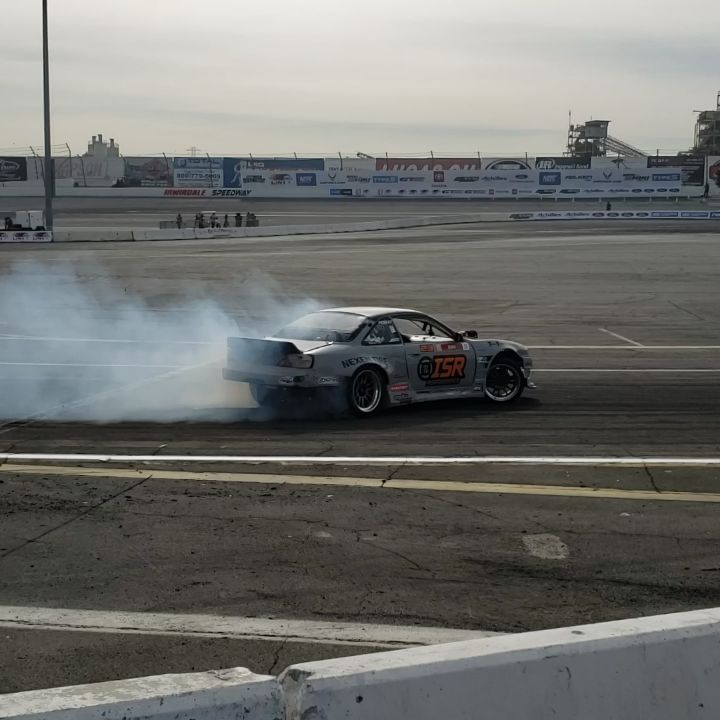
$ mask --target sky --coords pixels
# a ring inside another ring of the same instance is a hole
[[[561,154],[565,146],[570,109],[575,123],[591,119],[611,119],[610,133],[649,152],[685,150],[692,145],[695,110],[713,109],[720,84],[720,2],[713,0],[605,0],[596,3],[573,0],[169,0],[48,0],[51,67],[52,144],[68,143],[74,155],[84,151],[91,134],[116,138],[124,155],[186,153],[193,146],[212,154],[386,154]],[[0,18],[5,29],[0,47],[0,151],[43,145],[41,0],[0,0]]]

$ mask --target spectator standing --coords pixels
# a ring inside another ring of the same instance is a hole
[[[177,228],[180,229],[183,227],[183,219],[181,213],[178,213],[176,219]]]
[[[223,224],[223,228],[228,228],[230,223],[229,222],[229,218],[228,214],[225,214],[224,217]]]
[[[235,215],[235,226],[238,227],[242,227],[242,214],[238,211]]]

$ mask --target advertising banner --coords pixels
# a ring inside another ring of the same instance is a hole
[[[88,179],[95,180],[100,180],[108,177],[108,160],[89,157],[74,157],[72,158],[60,156],[53,159],[54,172],[56,179],[73,179],[79,181],[81,184]],[[44,168],[44,163],[41,159],[41,164]]]
[[[709,186],[709,193],[710,197],[720,197],[720,156],[710,156],[707,158],[708,170],[707,182]]]
[[[321,171],[325,170],[325,161],[321,158],[239,158],[235,160],[240,162],[243,168],[249,170],[286,171]]]
[[[167,160],[163,157],[124,157],[124,175],[127,185],[146,186],[166,186],[171,184],[172,174]]]
[[[0,183],[5,182],[18,182],[27,181],[27,161],[25,157],[20,157],[0,156]]]
[[[218,157],[174,157],[173,162],[173,174],[175,187],[223,187],[223,159]]]
[[[8,231],[0,230],[0,243],[31,243],[52,242],[52,233],[48,231]]]
[[[705,156],[691,156],[649,156],[647,159],[647,168],[681,168],[683,185],[703,186],[705,182]]]
[[[481,160],[477,157],[472,158],[376,158],[375,163],[375,170],[382,172],[415,171],[427,172],[432,171],[455,170],[479,170],[481,167]]]

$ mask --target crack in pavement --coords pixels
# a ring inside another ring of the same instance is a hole
[[[646,474],[650,481],[651,486],[656,493],[661,494],[662,492],[657,485],[654,477],[647,465],[643,464],[643,468]]]
[[[52,533],[63,528],[88,515],[92,512],[122,495],[130,492],[152,478],[151,474],[146,477],[144,477],[93,505],[84,509],[76,515],[50,528],[35,536],[24,541],[20,544],[5,551],[0,554],[0,561],[30,545],[38,542]]]
[[[388,482],[392,481],[397,473],[406,466],[407,463],[403,462],[396,467],[390,469],[386,478],[382,480],[382,487],[384,487]]]
[[[268,675],[274,675],[275,671],[278,666],[280,662],[280,657],[288,642],[289,638],[285,637],[278,645],[274,653],[273,661],[270,667],[267,672]]]

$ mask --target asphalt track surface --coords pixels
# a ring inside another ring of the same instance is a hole
[[[720,466],[720,233],[709,224],[481,224],[338,236],[0,248],[3,286],[94,288],[91,303],[53,301],[42,318],[5,302],[0,313],[0,454],[57,453],[62,458],[13,458],[0,467],[0,691],[232,665],[273,672],[293,661],[372,650],[376,640],[349,642],[335,622],[510,632],[713,606],[720,602]],[[243,388],[219,381],[223,338],[196,324],[196,299],[211,300],[241,328],[307,305],[309,297],[322,304],[375,304],[416,307],[486,336],[519,340],[534,349],[537,389],[507,409],[482,402],[438,403],[400,409],[368,422],[297,409],[275,418],[252,406]],[[197,615],[315,621],[323,632],[199,632],[189,619]],[[125,612],[174,614],[182,627],[178,631],[139,630]],[[300,463],[162,459],[168,456],[309,456]],[[500,456],[505,461],[486,464],[412,464],[418,456],[441,458]],[[138,297],[154,320],[133,337],[118,337],[134,320]],[[104,463],[76,457],[78,453],[156,456],[152,463],[119,457]],[[106,610],[115,620],[87,621],[59,610]],[[58,610],[50,620],[26,617],[34,606]],[[632,464],[617,466],[604,462],[613,456]],[[340,455],[366,460],[331,462]]]
[[[55,199],[55,225],[62,228],[125,227],[157,229],[160,221],[174,221],[178,213],[182,214],[185,224],[191,226],[195,213],[203,212],[207,218],[213,210],[222,218],[226,212],[232,225],[235,213],[252,211],[257,214],[262,225],[292,225],[359,222],[425,216],[445,216],[450,219],[459,214],[472,213],[507,213],[564,209],[587,210],[605,209],[606,200],[573,202],[570,198],[531,201],[499,200],[436,199],[428,200],[402,199],[337,198],[325,200],[285,200],[250,198],[225,199],[149,198],[77,198],[61,197]],[[647,209],[707,209],[707,205],[696,199],[681,199],[677,205],[670,200],[631,199],[613,201],[614,208],[624,210]],[[27,198],[0,197],[0,218],[15,210],[42,209],[43,199],[39,197]]]

